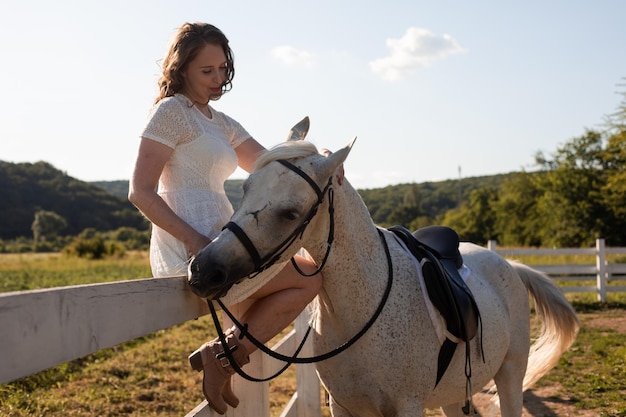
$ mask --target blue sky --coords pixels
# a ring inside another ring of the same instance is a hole
[[[599,129],[606,116],[618,108],[626,75],[626,4],[623,0],[502,2],[498,1],[337,1],[251,1],[135,0],[82,1],[7,0],[0,7],[0,78],[3,83],[0,110],[0,160],[15,162],[47,161],[73,177],[87,181],[129,179],[140,134],[157,91],[158,64],[175,29],[186,21],[205,21],[220,27],[229,38],[235,55],[236,73],[233,90],[213,105],[241,122],[266,148],[281,142],[291,126],[307,114],[311,119],[310,141],[334,151],[359,137],[345,165],[347,179],[358,188],[372,188],[401,183],[453,179],[463,177],[497,174],[533,168],[535,152],[553,153],[559,146],[590,129]],[[238,171],[233,178],[245,178],[245,172]]]

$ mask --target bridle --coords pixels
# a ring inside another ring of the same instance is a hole
[[[270,377],[260,379],[249,375],[232,359],[232,350],[227,343],[214,306],[211,301],[207,301],[219,338],[231,365],[238,374],[245,379],[255,382],[263,382],[271,380],[281,374],[293,363],[311,363],[323,361],[337,355],[347,349],[365,334],[378,318],[389,296],[393,280],[393,269],[389,249],[385,238],[381,230],[377,228],[378,233],[383,245],[388,264],[388,283],[380,303],[372,316],[360,331],[349,340],[340,346],[324,354],[306,358],[297,357],[312,330],[310,326],[293,356],[286,356],[278,353],[267,347],[247,331],[247,324],[241,324],[219,299],[215,300],[241,333],[241,337],[245,336],[259,349],[273,358],[286,363],[280,370]],[[301,270],[292,256],[291,261],[295,268],[301,275],[310,277],[320,272],[325,265],[330,253],[334,236],[334,195],[332,187],[332,175],[329,179],[323,191],[309,175],[293,164],[285,160],[276,161],[296,173],[302,178],[307,181],[317,194],[317,200],[307,214],[303,222],[284,240],[271,252],[262,258],[253,243],[242,229],[235,222],[228,222],[223,229],[231,230],[244,246],[254,262],[255,269],[247,278],[253,278],[277,262],[280,257],[295,241],[299,237],[301,238],[306,228],[316,214],[319,207],[324,202],[324,197],[328,192],[329,200],[329,212],[330,222],[326,253],[321,264],[314,273],[306,274]]]
[[[308,274],[301,270],[292,256],[291,261],[297,271],[304,276],[313,276],[320,272],[323,268],[328,258],[334,237],[334,195],[332,187],[332,175],[329,179],[324,189],[322,191],[314,180],[297,166],[285,160],[276,160],[280,163],[297,174],[309,183],[317,195],[317,200],[313,205],[300,225],[282,242],[273,251],[261,258],[257,249],[243,230],[235,223],[231,221],[226,224],[222,230],[227,229],[233,232],[246,249],[251,257],[255,266],[255,270],[247,278],[253,278],[270,267],[275,264],[282,255],[292,244],[296,239],[301,238],[306,228],[317,213],[318,208],[324,202],[324,197],[328,192],[329,200],[329,212],[330,224],[326,253],[322,262],[315,272]]]

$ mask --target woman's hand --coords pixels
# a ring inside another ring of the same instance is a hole
[[[188,248],[190,257],[191,256],[195,256],[205,247],[209,244],[212,240],[207,237],[200,234],[198,234],[198,237],[193,239],[193,241],[189,244]]]

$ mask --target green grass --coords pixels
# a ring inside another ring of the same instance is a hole
[[[598,309],[591,313],[582,313],[582,327],[573,346],[562,357],[558,366],[538,382],[538,386],[559,384],[561,393],[570,397],[575,403],[577,408],[588,410],[601,410],[598,416],[626,416],[626,355],[626,330],[619,332],[609,328],[592,325],[592,320],[601,317],[608,319],[612,317],[624,317],[626,306],[622,305],[621,308]]]
[[[34,254],[30,253],[14,254],[0,254],[0,292],[18,291],[102,282],[151,277],[147,252],[127,252],[123,257],[95,260],[68,256],[57,253]]]
[[[50,416],[182,416],[203,400],[201,386],[202,374],[192,371],[186,357],[204,342],[215,337],[215,329],[209,317],[204,317],[118,345],[7,384],[0,385],[0,417]],[[145,252],[127,252],[124,257],[101,260],[91,260],[69,257],[59,254],[0,254],[0,292],[14,291],[151,277],[148,256]],[[293,392],[293,370],[289,370],[284,376],[272,381],[272,412],[276,417]]]
[[[182,416],[203,399],[201,391],[201,374],[191,371],[186,356],[205,341],[214,337],[215,333],[209,318],[204,317],[120,345],[56,367],[9,384],[0,385],[0,415],[10,417],[35,416]],[[619,332],[593,325],[598,317],[610,318],[623,317],[626,313],[626,294],[610,294],[610,303],[596,303],[594,294],[567,294],[581,317],[583,326],[574,345],[563,357],[558,366],[540,381],[539,385],[559,385],[559,395],[573,399],[578,410],[597,410],[597,415],[607,417],[626,417],[626,364],[626,332]],[[58,254],[36,255],[32,254],[0,255],[0,291],[10,291],[146,277],[150,276],[147,253],[129,253],[121,259],[91,260],[68,258]],[[283,378],[272,382],[271,406],[273,416],[277,416],[293,391],[292,372]]]

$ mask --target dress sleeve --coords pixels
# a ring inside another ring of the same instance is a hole
[[[229,116],[221,112],[216,111],[213,109],[211,109],[218,118],[222,126],[225,134],[231,145],[233,149],[236,148],[249,138],[251,138],[251,136],[241,124]]]
[[[181,108],[182,104],[173,98],[168,97],[162,100],[154,106],[149,115],[147,124],[141,136],[158,142],[175,149],[178,144],[188,142],[194,138],[190,124],[185,115],[184,109]]]

